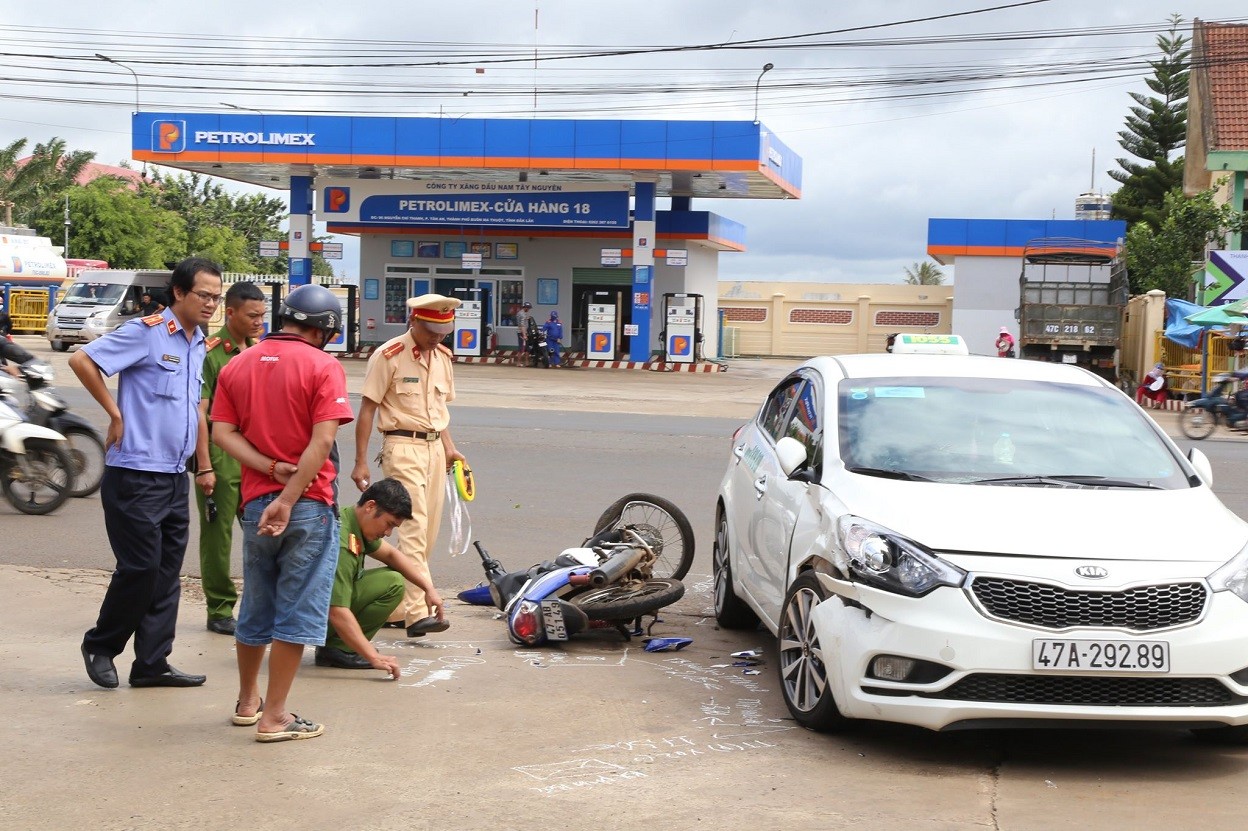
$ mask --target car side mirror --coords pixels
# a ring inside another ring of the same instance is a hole
[[[1212,487],[1213,479],[1212,467],[1205,453],[1194,447],[1188,451],[1187,458],[1197,474],[1206,486]]]
[[[805,446],[795,439],[787,436],[779,440],[776,447],[778,459],[781,469],[786,477],[791,477],[795,471],[804,466],[808,460]]]

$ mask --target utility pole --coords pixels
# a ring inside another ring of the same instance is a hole
[[[64,219],[64,248],[63,257],[68,258],[70,253],[69,244],[69,236],[71,223],[69,209],[69,195],[67,192],[65,196]]]

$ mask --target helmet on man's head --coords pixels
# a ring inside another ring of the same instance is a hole
[[[294,288],[283,300],[279,307],[278,320],[287,319],[301,325],[320,330],[326,333],[326,342],[332,339],[342,328],[342,311],[338,298],[324,286],[309,284]]]
[[[532,308],[532,304],[528,301],[524,301],[522,304],[522,308],[527,310]]]
[[[554,321],[560,320],[559,319],[557,311],[551,311],[549,320]]]

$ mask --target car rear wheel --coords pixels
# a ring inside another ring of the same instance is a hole
[[[729,533],[726,513],[721,508],[718,518],[713,551],[714,607],[717,623],[723,628],[733,630],[750,630],[756,628],[759,622],[758,618],[751,608],[735,594],[732,584],[732,576],[730,562]]]
[[[850,722],[840,712],[833,697],[828,680],[827,661],[814,624],[814,611],[828,596],[812,572],[807,572],[796,579],[788,590],[781,613],[778,632],[779,680],[786,705],[796,721],[804,727],[821,732],[844,728]]]

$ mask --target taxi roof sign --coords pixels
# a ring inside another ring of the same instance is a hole
[[[895,354],[928,354],[969,355],[969,351],[964,339],[957,335],[949,334],[897,334],[892,340],[889,351]]]

